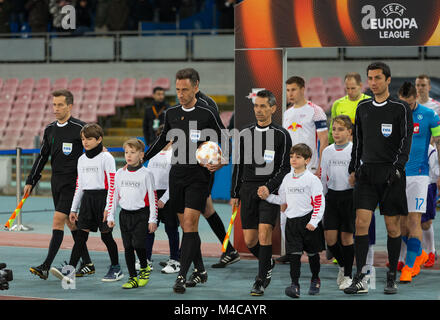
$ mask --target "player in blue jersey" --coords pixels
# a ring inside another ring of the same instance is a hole
[[[400,283],[408,283],[412,281],[412,277],[416,276],[420,271],[420,266],[424,264],[428,258],[427,254],[422,248],[421,243],[422,237],[421,216],[426,210],[428,187],[430,181],[429,176],[428,149],[432,136],[436,144],[440,143],[440,118],[434,111],[417,103],[417,92],[415,87],[409,82],[405,82],[399,90],[399,98],[408,103],[412,111],[414,127],[410,155],[405,167],[406,173],[406,190],[408,206],[408,217],[401,216],[401,223],[402,241],[406,242],[407,250],[405,264],[401,271]]]

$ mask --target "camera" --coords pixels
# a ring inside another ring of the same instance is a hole
[[[0,263],[0,290],[8,290],[9,288],[9,282],[13,280],[13,277],[12,270],[6,269],[6,264],[4,263]]]

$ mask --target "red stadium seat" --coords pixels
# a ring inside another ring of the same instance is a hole
[[[69,82],[68,86],[70,87],[77,86],[83,87],[85,86],[85,82],[84,78],[80,77],[76,77],[78,78],[74,78]]]
[[[17,146],[18,137],[5,137],[4,135],[2,139],[1,137],[0,148],[0,149],[4,149],[8,150],[11,149],[15,149]]]
[[[100,103],[112,103],[114,104],[116,100],[117,94],[112,92],[112,93],[105,94],[101,95],[100,99],[99,100]]]
[[[52,90],[65,89],[67,88],[69,83],[67,78],[59,78],[55,80],[54,81],[52,85]]]
[[[115,78],[108,78],[105,82],[104,80],[103,86],[104,88],[109,87],[114,87],[118,88],[119,86],[119,79]]]
[[[101,78],[93,78],[89,79],[86,83],[86,90],[89,87],[100,87],[102,86],[102,82]]]
[[[118,93],[118,88],[116,87],[103,87],[101,91],[101,98],[103,98],[105,96],[111,96],[116,97]]]
[[[326,79],[326,84],[330,86],[334,85],[339,86],[344,86],[344,82],[342,78],[340,77],[330,77]]]
[[[324,81],[322,77],[311,77],[307,83],[306,82],[306,87],[313,88],[317,86],[324,86]]]
[[[36,133],[32,134],[22,135],[17,141],[17,146],[22,148],[23,149],[30,149],[34,148],[34,143],[35,135],[38,135],[37,131]]]
[[[153,93],[153,88],[149,85],[145,87],[137,87],[135,91],[134,96],[136,98],[143,98],[152,97]]]
[[[124,78],[120,83],[120,88],[128,88],[126,87],[133,88],[133,90],[136,86],[136,79],[134,78]]]
[[[20,82],[18,78],[9,78],[5,81],[4,86],[5,87],[18,87],[19,83]]]
[[[142,78],[138,80],[136,84],[136,87],[141,87],[152,86],[153,84],[152,78]]]
[[[117,106],[122,107],[132,105],[134,105],[134,92],[133,94],[129,93],[127,93],[121,92],[123,93],[119,93],[116,99],[115,104]]]
[[[24,78],[19,84],[18,88],[29,88],[29,87],[33,89],[35,84],[35,82],[34,78]]]
[[[88,123],[93,123],[97,122],[98,119],[97,112],[96,108],[92,109],[90,109],[86,108],[86,109],[81,110],[80,119],[85,122]]]
[[[317,85],[313,87],[309,87],[307,93],[309,94],[307,95],[312,95],[325,94],[326,90],[324,85]]]
[[[115,102],[101,102],[98,107],[97,114],[99,116],[106,116],[115,115],[116,113],[116,111]]]
[[[12,106],[12,103],[15,99],[15,92],[12,94],[8,92],[4,93],[0,93],[0,102],[6,102],[11,104]]]
[[[168,78],[160,77],[162,78],[158,78],[153,84],[153,88],[156,87],[161,87],[165,90],[169,90],[170,88],[170,79]]]
[[[48,78],[39,78],[35,83],[35,89],[46,88],[50,88],[51,86],[51,80]]]
[[[11,123],[6,127],[4,132],[4,136],[13,137],[20,137],[23,130],[24,124],[24,122],[19,125],[14,125],[16,124],[11,125]]]

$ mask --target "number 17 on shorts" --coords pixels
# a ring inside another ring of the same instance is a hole
[[[407,179],[406,191],[408,204],[408,212],[417,212],[424,213],[426,212],[427,192],[428,192],[429,178],[428,176],[408,176]]]

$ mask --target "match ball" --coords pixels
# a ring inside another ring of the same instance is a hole
[[[217,143],[210,141],[206,141],[201,144],[198,148],[196,152],[196,158],[199,164],[203,165],[210,164],[216,164],[220,163],[222,154],[222,150],[221,149],[218,145]]]

